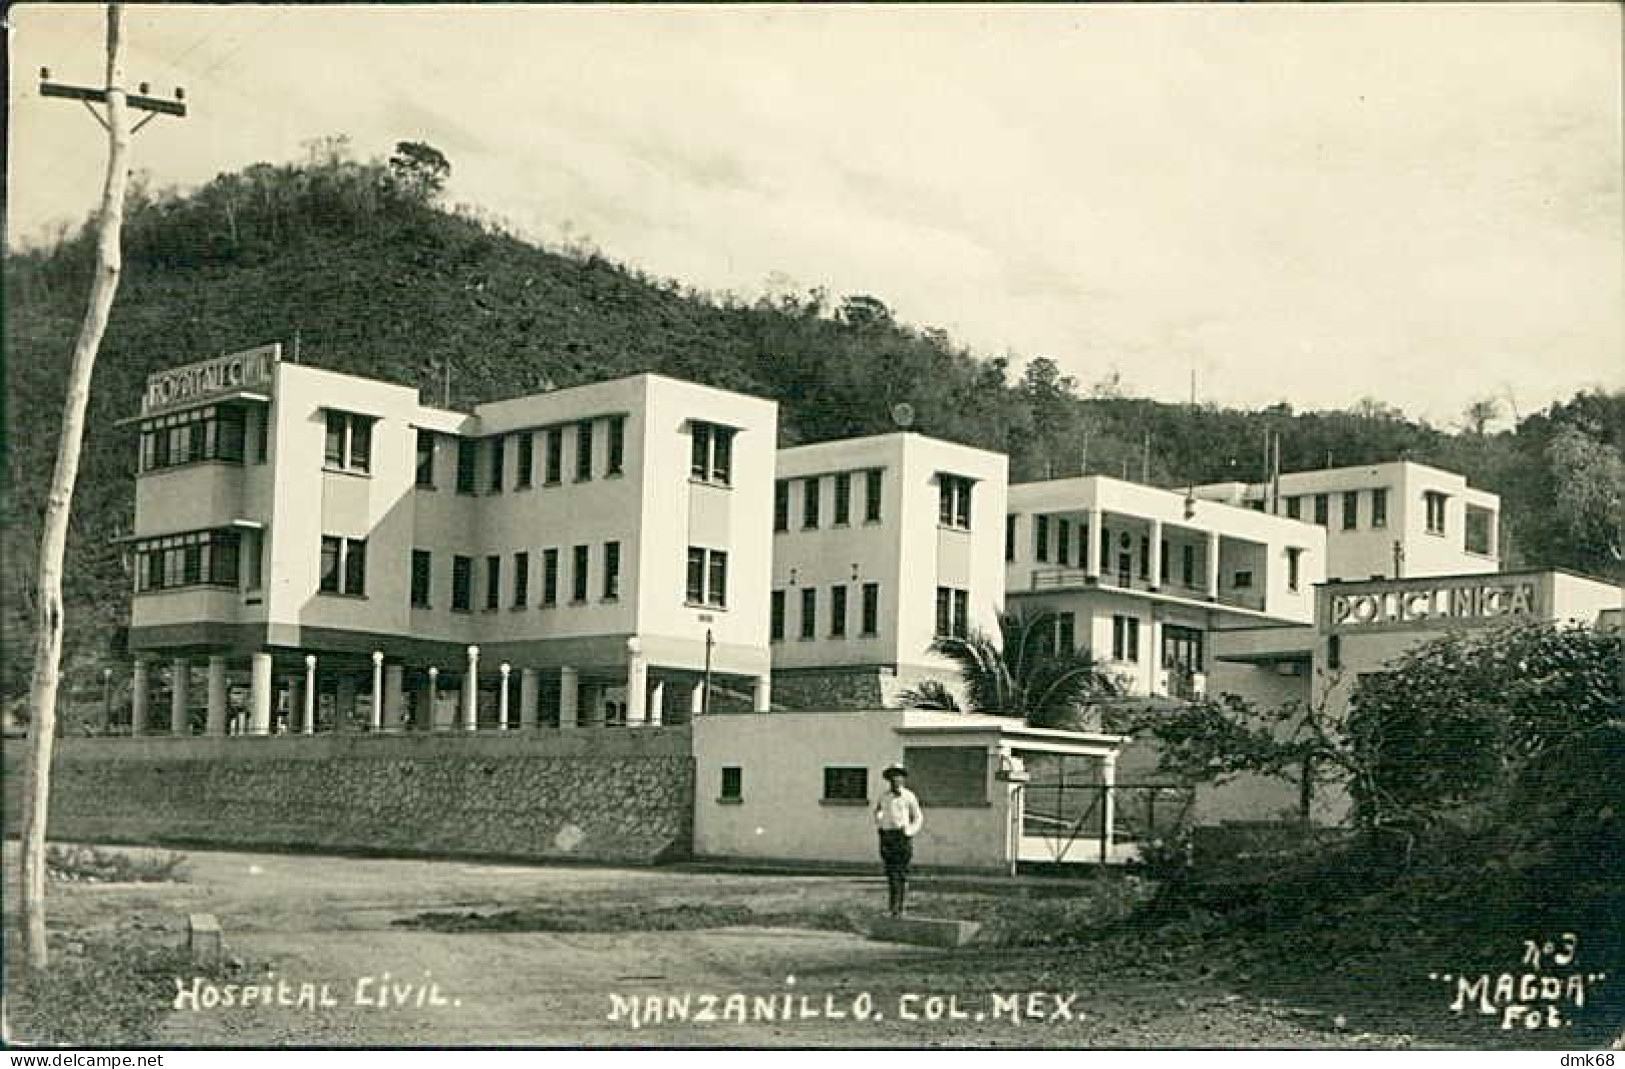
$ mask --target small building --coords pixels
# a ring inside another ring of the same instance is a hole
[[[918,866],[1010,872],[1017,862],[1120,862],[1133,854],[1135,843],[1118,841],[1113,777],[1120,736],[1028,728],[1018,719],[913,709],[720,715],[698,719],[692,724],[696,771],[694,847],[697,857],[735,861],[875,865],[877,854],[873,807],[887,786],[880,772],[899,760],[909,771],[908,785],[920,798],[926,826],[914,853]]]
[[[1526,570],[1326,583],[1317,587],[1314,626],[1227,632],[1220,637],[1214,653],[1224,672],[1223,688],[1266,710],[1293,702],[1332,723],[1345,717],[1360,676],[1381,672],[1418,645],[1454,632],[1536,621],[1606,628],[1616,624],[1623,597],[1618,584],[1560,569]],[[1265,821],[1296,818],[1300,811],[1299,787],[1276,779],[1245,777],[1224,787],[1199,791],[1196,814],[1204,823],[1225,820]],[[1323,792],[1314,802],[1313,816],[1322,822],[1335,823],[1347,816],[1347,797]]]
[[[1059,644],[1087,647],[1121,677],[1129,694],[1190,698],[1211,691],[1213,635],[1229,629],[1308,625],[1313,617],[1313,589],[1325,576],[1326,533],[1321,529],[1292,519],[1106,477],[1094,476],[1013,485],[1005,535],[1005,589],[1013,608],[1055,614]]]
[[[1466,574],[1494,570],[1499,566],[1499,496],[1470,486],[1462,475],[1408,460],[1377,464],[1281,473],[1278,486],[1232,482],[1197,486],[1191,492],[1197,497],[1273,513],[1315,524],[1326,531],[1326,579],[1350,580]]]
[[[1007,492],[1007,459],[1000,454],[911,433],[902,432],[781,449],[778,453],[773,514],[773,568],[769,623],[776,705],[792,709],[875,708],[895,704],[898,692],[928,679],[957,684],[954,667],[929,650],[935,637],[994,630],[1005,598],[999,539]]]
[[[767,645],[776,406],[773,402],[654,375],[641,375],[492,403],[465,414],[421,404],[417,389],[282,361],[274,346],[158,372],[150,378],[136,424],[140,441],[134,532],[126,543],[135,582],[128,646],[136,654],[133,731],[153,729],[148,709],[156,659],[168,662],[169,730],[174,734],[372,729],[640,723],[684,719],[708,701],[701,679],[714,679],[717,698],[743,708],[768,708],[771,665]],[[191,686],[194,669],[205,666],[203,693]]]

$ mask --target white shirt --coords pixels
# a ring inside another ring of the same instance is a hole
[[[874,811],[876,823],[883,830],[903,830],[908,837],[916,836],[923,826],[923,814],[915,794],[906,787],[899,787],[894,791],[890,789],[882,793]]]

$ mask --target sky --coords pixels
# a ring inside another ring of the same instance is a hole
[[[1621,100],[1621,6],[1604,3],[1511,5],[695,6],[126,6],[126,80],[187,91],[187,119],[158,118],[135,139],[135,162],[154,186],[187,188],[256,162],[298,160],[311,139],[344,133],[360,157],[384,157],[400,139],[429,141],[452,161],[448,194],[547,244],[590,243],[610,258],[700,289],[745,295],[811,289],[882,297],[905,323],[942,328],[980,355],[1051,356],[1085,388],[1116,371],[1132,393],[1183,401],[1194,377],[1200,400],[1242,406],[1348,407],[1366,395],[1448,425],[1470,401],[1494,395],[1525,415],[1584,388],[1625,386],[1625,160]],[[44,64],[56,80],[97,86],[103,78],[103,10],[93,5],[20,4],[9,11],[8,244],[26,246],[83,217],[99,196],[106,138],[78,104],[39,97],[35,72]]]

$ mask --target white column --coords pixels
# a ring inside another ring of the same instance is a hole
[[[769,675],[763,675],[754,678],[753,695],[753,711],[760,713],[770,712],[771,708],[771,681]]]
[[[171,690],[172,696],[170,729],[172,735],[190,735],[189,701],[190,663],[185,657],[176,657],[172,662]]]
[[[519,727],[524,730],[537,728],[539,711],[539,672],[533,668],[523,668],[520,675],[520,694]]]
[[[426,710],[421,730],[432,733],[436,728],[436,723],[438,700],[438,679],[439,671],[437,667],[431,666],[427,672],[427,681],[424,693],[424,702]]]
[[[132,671],[132,695],[131,726],[132,736],[141,736],[149,726],[147,722],[150,696],[149,662],[146,657],[139,656],[134,659]]]
[[[470,644],[467,648],[467,666],[462,685],[462,704],[463,728],[467,731],[477,731],[478,693],[478,674],[479,646]]]
[[[498,710],[499,730],[506,731],[510,729],[509,716],[509,693],[511,666],[508,662],[502,662],[499,666],[499,703]]]
[[[1114,842],[1116,753],[1106,755],[1103,759],[1102,779],[1103,789],[1103,819],[1101,843],[1101,860],[1103,864],[1109,863],[1112,855]]]
[[[694,682],[691,694],[690,705],[690,712],[692,716],[699,716],[703,711],[705,700],[705,685],[703,680]]]
[[[578,726],[579,706],[579,679],[577,670],[569,666],[563,666],[559,669],[560,677],[559,722],[561,728],[572,729]]]
[[[404,667],[397,664],[391,664],[384,667],[384,694],[379,723],[382,731],[391,732],[400,730],[404,703]]]
[[[647,661],[641,650],[640,642],[634,637],[627,640],[628,661],[627,666],[626,694],[627,698],[626,723],[629,727],[640,727],[647,721]]]
[[[316,699],[316,676],[317,656],[307,654],[304,660],[306,671],[303,689],[304,718],[302,728],[304,734],[313,735],[315,731]]]
[[[1088,511],[1089,519],[1088,543],[1085,556],[1085,568],[1087,577],[1099,579],[1102,571],[1102,557],[1104,514],[1100,508],[1093,508]]]
[[[369,719],[370,731],[377,732],[382,728],[384,699],[383,669],[384,655],[381,651],[373,651],[372,656],[372,698]]]
[[[1206,595],[1209,600],[1217,600],[1219,591],[1220,547],[1220,538],[1216,532],[1210,532],[1207,537],[1206,550],[1206,570],[1205,579]]]
[[[207,713],[206,730],[207,734],[224,736],[227,732],[227,659],[219,655],[209,657],[207,681]]]
[[[273,702],[272,656],[268,653],[258,652],[251,656],[251,681],[249,734],[266,735],[270,733]]]
[[[1152,519],[1150,523],[1148,550],[1148,578],[1150,587],[1154,590],[1160,586],[1161,580],[1162,558],[1162,524],[1160,520]]]
[[[662,724],[664,719],[665,681],[657,679],[649,689],[648,712],[648,723],[657,727]]]

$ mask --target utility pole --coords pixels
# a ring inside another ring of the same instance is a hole
[[[86,313],[76,340],[69,373],[56,465],[44,512],[39,556],[35,654],[29,701],[30,721],[22,816],[22,891],[26,961],[30,969],[43,970],[49,965],[45,918],[46,834],[63,631],[62,571],[93,369],[118,285],[122,262],[120,243],[129,171],[128,159],[130,136],[158,114],[185,116],[184,92],[177,89],[175,102],[149,97],[146,83],[141,84],[139,94],[129,94],[122,84],[121,45],[121,4],[113,3],[107,7],[105,87],[100,89],[52,83],[48,69],[41,69],[40,95],[79,100],[108,133],[108,161],[99,215],[96,266]],[[131,108],[149,113],[131,130],[126,112]],[[105,115],[97,111],[93,104],[105,104]]]

